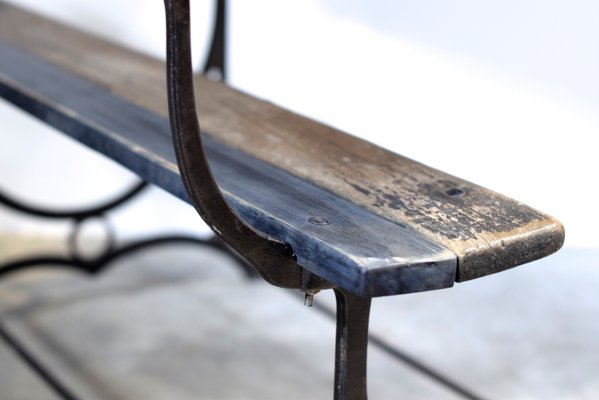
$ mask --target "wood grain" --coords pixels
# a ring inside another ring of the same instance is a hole
[[[413,228],[424,236],[454,252],[459,259],[457,281],[471,279],[497,272],[547,255],[561,248],[564,236],[563,226],[555,219],[499,194],[388,151],[335,129],[290,112],[275,105],[198,76],[195,82],[201,127],[217,140],[295,175],[394,222]],[[14,44],[106,88],[114,94],[163,116],[167,115],[164,63],[4,4],[0,10],[0,39]]]

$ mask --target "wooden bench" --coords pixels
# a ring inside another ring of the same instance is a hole
[[[266,240],[283,242],[289,265],[270,267],[264,278],[282,286],[295,287],[296,271],[300,271],[298,286],[310,294],[322,288],[335,288],[338,295],[338,345],[335,398],[354,399],[365,398],[366,338],[370,298],[445,288],[459,282],[486,276],[548,255],[561,248],[565,230],[557,220],[507,197],[419,163],[221,84],[196,74],[193,83],[205,151],[218,187],[235,213]],[[195,202],[207,183],[182,174],[186,155],[175,154],[171,132],[177,137],[177,112],[190,104],[173,104],[179,70],[185,75],[185,58],[170,48],[168,79],[165,63],[9,5],[0,2],[0,96],[57,129],[127,167],[143,179],[196,206],[201,213],[212,206]],[[212,223],[208,224],[258,269],[262,255],[247,255],[249,246],[236,246],[235,239]],[[171,16],[169,30],[185,29],[184,13]],[[183,142],[177,151],[200,152]],[[169,98],[167,88],[171,90],[171,109],[169,126]],[[180,37],[170,37],[169,44],[179,43]],[[175,1],[177,9],[185,1]]]

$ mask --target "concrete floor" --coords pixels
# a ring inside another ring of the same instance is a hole
[[[65,270],[37,269],[7,277],[0,285],[0,315],[4,324],[52,367],[63,381],[83,399],[331,399],[334,346],[334,322],[317,310],[304,307],[297,294],[244,278],[228,257],[199,247],[176,245],[147,250],[118,261],[101,275],[93,278]],[[550,258],[494,276],[462,284],[448,290],[380,299],[373,301],[372,332],[390,344],[440,372],[482,398],[501,399],[599,399],[599,273],[598,250],[565,250]],[[369,352],[369,392],[372,399],[455,399],[462,398],[425,375],[371,345]],[[0,345],[0,400],[54,399],[52,395],[8,347]],[[0,253],[11,258],[17,250],[40,240],[1,239]],[[334,298],[326,293],[317,295],[316,301],[332,308]]]

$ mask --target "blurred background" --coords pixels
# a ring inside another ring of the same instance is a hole
[[[307,0],[302,1],[234,0],[229,3],[228,54],[229,81],[233,86],[447,172],[515,198],[558,218],[567,228],[564,248],[552,257],[484,279],[460,284],[451,290],[375,300],[373,312],[373,331],[412,355],[486,398],[599,399],[599,290],[599,237],[596,232],[599,220],[593,206],[599,194],[595,179],[599,166],[594,138],[599,132],[599,3],[589,0],[560,1],[512,0],[497,2],[461,1]],[[136,177],[0,101],[0,188],[31,203],[58,208],[94,204],[127,188]],[[164,59],[165,33],[162,1],[123,1],[13,0],[10,1],[145,53]],[[109,216],[120,239],[126,240],[158,232],[187,233],[203,237],[210,235],[193,209],[158,189],[153,189]],[[68,224],[37,220],[0,207],[0,238],[19,241],[39,250],[63,247]],[[456,394],[413,372],[402,372],[377,381],[379,398],[387,398],[399,375],[402,383],[392,390],[410,398],[452,398]],[[213,2],[192,0],[194,52],[198,68],[202,65],[212,27]],[[11,244],[1,247],[4,257],[12,256],[26,247]],[[267,304],[272,290],[252,287]],[[219,396],[207,394],[202,398],[251,398],[239,393]],[[292,314],[312,319],[303,308]],[[226,301],[214,290],[212,302]],[[332,337],[326,337],[321,344],[332,348]],[[187,398],[183,391],[169,398]],[[284,329],[280,340],[291,340]],[[332,303],[327,295],[322,295],[324,304]],[[175,253],[164,255],[169,261]]]

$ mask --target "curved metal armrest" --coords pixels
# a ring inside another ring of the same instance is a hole
[[[176,156],[182,179],[190,200],[202,218],[215,233],[220,237],[234,250],[251,264],[265,280],[274,285],[291,288],[317,289],[331,286],[305,271],[294,262],[292,248],[283,242],[256,230],[239,218],[227,203],[214,179],[203,147],[200,128],[197,116],[194,92],[190,39],[190,13],[189,0],[165,0],[167,28],[167,78],[170,122]]]

